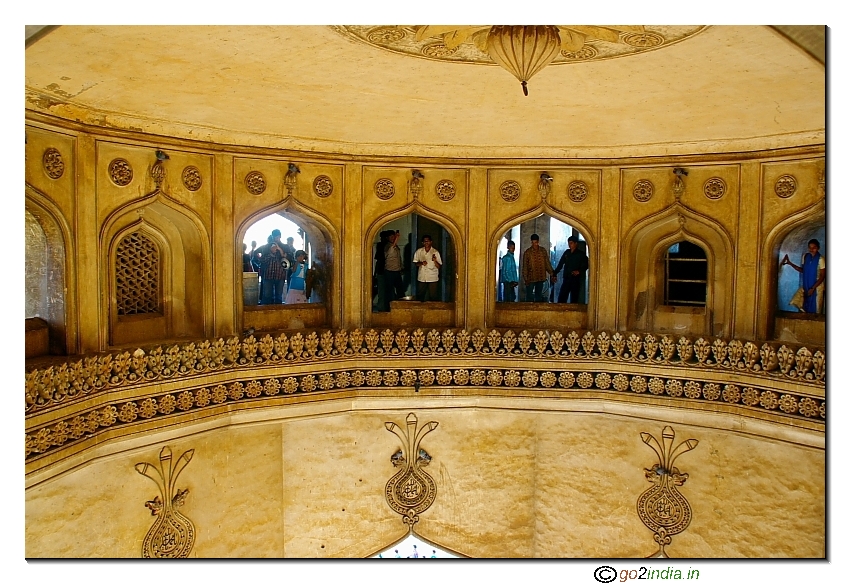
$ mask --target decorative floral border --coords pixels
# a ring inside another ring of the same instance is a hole
[[[247,382],[237,381],[175,391],[147,397],[125,400],[68,417],[50,425],[25,432],[26,459],[31,459],[69,443],[92,437],[113,426],[143,422],[147,420],[215,406],[238,402],[256,401],[279,396],[365,387],[384,388],[427,386],[462,388],[483,386],[532,389],[587,390],[627,393],[688,401],[720,402],[741,407],[745,410],[760,410],[813,421],[825,421],[825,400],[791,392],[740,385],[697,381],[657,375],[578,371],[541,371],[512,368],[461,368],[410,369],[377,369],[329,372],[253,379]]]
[[[353,356],[375,358],[433,355],[449,357],[481,356],[515,358],[576,359],[605,362],[626,362],[706,369],[753,374],[811,385],[820,389],[825,383],[825,354],[818,349],[813,353],[806,347],[792,348],[765,342],[760,347],[749,341],[663,336],[597,332],[570,332],[565,335],[558,331],[521,332],[492,330],[423,330],[418,328],[412,332],[405,330],[330,330],[286,335],[240,338],[236,336],[185,344],[92,356],[59,365],[27,371],[25,383],[26,416],[30,416],[49,407],[82,399],[93,393],[115,388],[151,384],[212,372],[275,365],[337,360],[342,363]]]

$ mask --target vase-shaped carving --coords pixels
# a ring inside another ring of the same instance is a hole
[[[145,537],[142,552],[143,558],[186,558],[194,545],[195,529],[193,523],[176,509],[184,504],[189,489],[174,489],[177,478],[181,472],[192,459],[194,450],[185,451],[172,467],[172,451],[166,446],[160,452],[160,462],[158,470],[153,464],[141,463],[135,465],[136,471],[154,481],[159,488],[160,495],[144,504],[157,518]]]
[[[419,519],[419,515],[430,507],[436,496],[436,484],[429,474],[422,469],[430,463],[432,457],[424,450],[419,447],[423,438],[437,427],[439,423],[432,421],[418,428],[418,420],[412,412],[407,417],[404,429],[392,422],[386,422],[385,427],[400,439],[402,447],[391,456],[391,461],[398,470],[386,484],[386,499],[391,508],[403,516],[403,522],[411,528]]]
[[[658,551],[648,558],[668,558],[664,548],[671,544],[673,536],[685,530],[690,523],[692,515],[691,507],[685,497],[677,490],[689,477],[687,473],[682,473],[672,464],[678,456],[695,448],[699,440],[691,439],[682,442],[673,450],[675,432],[669,425],[662,430],[662,444],[653,436],[647,433],[641,433],[642,440],[653,449],[658,457],[658,462],[645,471],[645,477],[652,485],[649,489],[642,493],[637,502],[637,511],[641,520],[654,534],[654,540],[659,546]]]

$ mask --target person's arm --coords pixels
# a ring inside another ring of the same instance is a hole
[[[587,256],[581,256],[579,264],[578,269],[573,272],[573,276],[579,276],[586,272],[589,266],[589,262]]]
[[[438,251],[434,250],[433,255],[432,253],[432,258],[435,264],[438,269],[442,267],[441,258],[441,257]]]
[[[785,255],[780,265],[780,266],[785,265],[789,265],[797,271],[801,273],[802,273],[802,267],[798,266],[792,262],[790,260],[788,254],[785,254]]]
[[[811,296],[815,292],[816,288],[824,282],[825,278],[825,265],[824,268],[818,270],[818,278],[811,288],[807,291],[807,295]]]
[[[567,255],[568,251],[565,251],[562,255],[556,268],[554,271],[554,275],[557,276],[561,269],[566,264],[567,260]]]

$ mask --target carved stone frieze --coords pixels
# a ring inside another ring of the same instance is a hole
[[[318,175],[313,182],[313,189],[315,194],[321,198],[325,198],[331,195],[333,191],[333,183],[330,177],[323,175]]]
[[[502,183],[500,187],[500,193],[502,198],[507,202],[512,202],[517,200],[521,193],[521,187],[517,181],[509,180]]]
[[[394,331],[328,330],[291,334],[220,338],[188,343],[84,357],[61,364],[28,370],[25,376],[25,400],[27,415],[104,390],[150,383],[153,387],[165,379],[204,374],[215,371],[293,363],[306,364],[331,360],[339,367],[349,357],[382,359],[388,357],[440,355],[445,358],[475,356],[567,360],[664,365],[672,372],[694,369],[724,371],[748,375],[756,384],[760,378],[792,381],[802,386],[824,387],[826,373],[825,354],[819,350],[766,343],[759,346],[749,341],[664,336],[596,332],[540,331],[536,333],[492,330],[485,335],[483,331],[447,330],[443,332],[399,329]],[[683,390],[689,398],[687,384]]]
[[[646,179],[641,179],[636,182],[633,188],[633,195],[636,200],[640,202],[648,202],[652,196],[654,191],[654,187],[652,182]]]
[[[401,350],[380,352],[365,348],[362,336],[349,346],[347,337],[330,333],[266,337],[243,344],[237,338],[152,350],[93,357],[76,364],[27,373],[27,415],[42,408],[38,402],[50,391],[56,391],[57,403],[68,403],[108,389],[131,385],[138,394],[138,383],[150,382],[150,395],[120,400],[52,421],[46,425],[29,428],[25,434],[27,460],[55,449],[109,431],[112,427],[221,406],[228,410],[242,402],[248,407],[262,406],[267,399],[354,388],[414,388],[466,386],[542,391],[555,387],[581,392],[582,397],[609,392],[628,393],[669,405],[670,399],[723,404],[743,413],[749,410],[818,422],[825,420],[825,399],[813,393],[751,386],[743,375],[760,350],[753,345],[730,346],[719,340],[710,346],[701,338],[695,348],[682,340],[629,337],[571,336],[545,344],[542,355],[528,334],[521,342],[505,333],[507,344],[488,338],[474,354],[506,357],[505,366],[472,367],[455,365],[419,368],[411,357],[424,356],[421,364],[431,363],[435,352],[423,344],[414,349],[415,335],[401,335],[395,335]],[[553,358],[568,363],[591,359],[596,369],[606,361],[670,364],[679,351],[703,362],[690,362],[695,371],[674,368],[654,374],[581,370],[549,369]],[[247,367],[245,378],[162,392],[162,381]],[[261,365],[313,362],[330,366],[300,373],[264,376]],[[348,356],[360,359],[369,355],[376,358],[373,368],[338,370]],[[735,383],[694,380],[717,368],[730,370]],[[386,368],[388,354],[403,358],[403,368]],[[802,360],[820,361],[802,350]],[[710,365],[712,352],[722,363]],[[564,392],[540,395],[564,398]],[[443,359],[459,353],[444,352]],[[459,350],[453,338],[451,350]],[[551,345],[561,346],[556,354]]]
[[[438,198],[443,201],[448,201],[453,199],[456,193],[456,188],[454,182],[447,179],[443,179],[438,182],[435,188]]]
[[[260,195],[266,190],[267,184],[264,175],[258,171],[250,171],[245,178],[245,185],[247,190],[254,195]]]
[[[582,181],[572,181],[568,187],[568,195],[571,201],[578,203],[583,202],[587,198],[588,192],[588,188],[586,183]]]
[[[778,178],[774,186],[775,193],[781,198],[789,198],[796,192],[797,186],[797,182],[793,175],[785,174]]]
[[[120,158],[116,158],[108,165],[108,174],[113,183],[119,186],[127,186],[132,181],[133,175],[133,171],[128,161]]]
[[[566,61],[577,61],[590,60],[594,58],[598,55],[598,50],[591,45],[586,44],[578,51],[573,52],[561,50],[560,54]]]
[[[194,166],[186,166],[182,173],[182,182],[186,189],[192,192],[198,191],[202,185],[202,177],[198,168]]]
[[[63,158],[58,149],[50,147],[46,149],[42,157],[43,167],[48,177],[55,180],[61,177],[64,172],[65,166]]]
[[[420,445],[424,437],[439,426],[436,421],[427,422],[419,429],[416,414],[410,413],[403,428],[392,422],[385,422],[386,429],[398,437],[402,446],[389,459],[398,471],[387,482],[385,490],[386,499],[390,507],[403,517],[403,521],[411,529],[419,519],[419,515],[431,506],[437,496],[437,487],[433,479],[424,469],[430,462],[432,458]]]
[[[186,558],[193,548],[195,537],[195,528],[193,523],[176,509],[184,504],[189,492],[188,488],[182,490],[176,487],[177,477],[192,459],[195,450],[186,450],[172,466],[172,450],[166,445],[159,453],[159,469],[146,462],[135,464],[136,471],[155,482],[161,494],[144,504],[157,518],[143,540],[142,553],[143,558]]]
[[[662,443],[649,433],[641,432],[641,438],[657,455],[658,463],[645,470],[645,477],[653,485],[640,495],[637,502],[637,512],[644,525],[654,533],[654,540],[659,546],[658,551],[647,558],[668,558],[664,548],[671,544],[673,535],[683,532],[691,522],[692,510],[687,500],[678,490],[690,476],[686,473],[682,473],[673,464],[680,455],[696,448],[699,442],[694,439],[685,440],[674,449],[675,431],[669,426],[665,426],[662,431]]]
[[[391,179],[387,178],[381,178],[374,183],[374,192],[377,197],[382,200],[388,200],[394,196],[395,192],[395,186]]]
[[[624,43],[630,46],[643,49],[650,48],[654,48],[658,47],[664,43],[664,37],[660,34],[645,31],[640,33],[628,33],[623,35],[622,38]]]
[[[706,197],[712,200],[720,199],[725,194],[727,187],[725,182],[722,178],[716,177],[712,177],[705,182],[704,185],[703,190]]]

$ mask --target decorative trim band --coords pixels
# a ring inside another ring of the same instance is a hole
[[[749,341],[663,336],[597,332],[570,332],[565,335],[558,331],[505,331],[429,330],[417,329],[411,332],[404,329],[315,331],[303,334],[240,338],[236,336],[180,345],[158,346],[147,351],[141,349],[81,358],[75,361],[26,371],[25,396],[27,417],[51,407],[82,399],[91,394],[116,388],[160,383],[167,380],[218,371],[275,365],[339,360],[341,369],[351,357],[379,359],[410,356],[538,358],[556,361],[575,360],[606,362],[628,362],[690,368],[694,367],[760,376],[767,379],[787,380],[821,389],[825,382],[825,353],[764,342],[760,347]]]
[[[617,373],[567,369],[542,371],[516,368],[407,368],[403,369],[362,369],[256,378],[249,381],[222,382],[190,389],[179,389],[134,399],[119,399],[104,406],[102,402],[87,410],[73,413],[43,426],[29,429],[25,432],[26,461],[82,440],[103,441],[95,438],[113,426],[139,424],[151,419],[175,416],[185,412],[215,409],[209,415],[229,412],[236,403],[254,402],[250,407],[267,405],[269,399],[291,396],[296,403],[298,393],[327,392],[364,388],[432,387],[462,389],[469,387],[499,387],[557,391],[562,395],[572,392],[632,393],[653,402],[658,399],[669,405],[671,401],[721,403],[733,406],[740,412],[761,411],[786,420],[799,419],[823,423],[826,415],[825,399],[798,392],[775,389],[763,389],[737,384],[698,381],[675,376]]]

